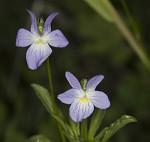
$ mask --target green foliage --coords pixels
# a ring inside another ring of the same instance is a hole
[[[62,128],[66,137],[71,141],[73,142],[74,140],[75,142],[74,138],[74,134],[72,130],[68,124],[64,121],[63,116],[59,110],[58,111],[57,113],[52,110],[54,110],[54,106],[53,106],[51,98],[49,93],[47,89],[46,89],[40,85],[36,84],[32,84],[31,86],[32,86],[36,93],[36,94],[44,106],[45,108],[50,114],[59,124]]]
[[[110,125],[110,127],[107,127],[105,128],[96,136],[94,141],[97,142],[101,141],[102,142],[107,142],[110,138],[112,136],[120,129],[129,123],[138,121],[132,116],[127,115],[123,115],[122,117]]]
[[[90,1],[90,3],[89,3],[91,7],[94,7],[95,11],[97,11],[97,7],[98,3],[96,2],[104,2],[105,5],[104,10],[100,11],[98,11],[99,15],[102,15],[104,17],[103,11],[105,10],[106,12],[104,13],[108,12],[110,17],[111,17],[113,21],[124,36],[133,50],[137,55],[141,61],[145,66],[150,73],[150,62],[148,54],[143,49],[141,44],[132,33],[126,25],[125,23],[118,12],[114,7],[112,3],[107,0],[93,0],[95,1]],[[104,18],[107,20],[109,20],[106,17]]]
[[[110,13],[107,9],[109,8],[107,5],[107,1],[109,0],[85,0],[91,7],[99,13],[102,17],[111,22],[113,21],[112,15]]]
[[[35,91],[37,96],[41,101],[44,106],[49,113],[52,114],[54,113],[52,102],[51,96],[50,95],[47,89],[46,89],[40,85],[36,84],[33,84],[31,85]]]
[[[93,114],[92,119],[90,125],[88,136],[89,140],[92,140],[94,137],[97,131],[100,127],[102,121],[105,114],[105,111],[107,110],[98,110]]]

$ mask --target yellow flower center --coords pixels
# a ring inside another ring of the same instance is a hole
[[[83,98],[79,101],[82,103],[87,103],[88,101],[88,99],[84,97],[85,98]]]
[[[43,42],[40,38],[40,40],[38,40],[37,44],[41,44],[39,45],[43,44]]]

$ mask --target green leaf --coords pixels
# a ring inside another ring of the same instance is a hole
[[[107,110],[99,110],[95,111],[95,112],[93,116],[91,121],[88,135],[89,139],[93,139],[93,138],[100,126],[106,111]]]
[[[84,0],[97,12],[106,20],[110,22],[113,22],[113,18],[112,18],[111,14],[108,9],[109,8],[107,4],[108,2],[108,0]]]
[[[32,136],[29,140],[29,142],[53,142],[49,140],[49,139],[42,135],[34,135],[36,136]]]
[[[32,88],[35,90],[36,94],[41,101],[44,106],[46,109],[50,114],[59,124],[63,129],[64,132],[66,137],[71,141],[73,141],[74,138],[72,137],[74,136],[72,130],[69,125],[65,122],[62,114],[58,108],[58,113],[55,113],[53,108],[52,101],[50,94],[47,89],[41,86],[42,85],[35,84],[31,84]]]
[[[54,110],[53,108],[52,101],[51,97],[47,89],[41,86],[42,85],[35,84],[33,84],[31,85],[34,90],[35,90],[36,94],[41,101],[44,106],[46,109],[55,120],[65,129],[66,129],[65,122],[63,120],[63,116],[59,110],[58,109],[58,113],[56,115],[53,110]]]
[[[132,116],[126,115],[122,115],[124,116],[120,116],[122,117],[120,118],[110,125],[110,127],[107,127],[105,128],[96,136],[94,141],[97,142],[99,142],[101,139],[101,142],[107,142],[110,138],[112,136],[120,129],[124,126],[128,124],[129,123],[138,121],[136,120],[137,119]]]
[[[50,100],[52,100],[48,91],[48,90],[40,85],[36,84],[31,84],[32,87],[36,93],[36,94],[41,101],[44,106],[46,109],[50,114],[54,113],[53,108],[52,101]]]

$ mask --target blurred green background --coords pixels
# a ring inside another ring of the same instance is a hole
[[[32,83],[38,83],[48,88],[48,81],[46,64],[44,64],[36,70],[34,71],[29,70],[26,63],[25,56],[27,48],[19,48],[15,47],[15,40],[18,29],[22,27],[29,29],[30,27],[30,18],[25,9],[31,9],[38,17],[42,15],[45,19],[51,12],[58,11],[61,13],[53,20],[52,29],[60,29],[68,39],[70,43],[65,49],[52,48],[54,53],[50,56],[52,69],[54,86],[56,95],[65,91],[71,87],[66,80],[64,75],[67,70],[71,72],[80,79],[85,78],[89,78],[100,73],[106,77],[97,88],[97,90],[101,90],[107,94],[111,102],[111,107],[108,109],[104,119],[103,126],[108,126],[119,117],[124,114],[134,115],[139,122],[130,124],[119,131],[109,142],[146,142],[150,141],[150,76],[145,68],[115,25],[106,21],[102,18],[82,0],[1,0],[0,3],[0,86],[0,142],[25,142],[30,136],[40,133],[50,138],[56,142],[60,141],[57,131],[55,122],[46,111],[36,96],[30,85]],[[132,15],[137,23],[141,32],[142,40],[149,53],[150,53],[150,31],[149,27],[150,23],[150,1],[132,0],[126,0],[127,3]],[[120,0],[113,0],[112,2],[128,26],[130,25]],[[64,105],[57,101],[63,112],[67,115],[69,106]]]

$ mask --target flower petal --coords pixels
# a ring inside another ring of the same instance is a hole
[[[65,36],[63,34],[60,30],[55,30],[51,32],[47,35],[48,43],[52,46],[62,48],[67,46],[69,43]]]
[[[37,69],[37,67],[39,67],[48,57],[52,52],[52,51],[48,44],[37,44],[33,43],[29,48],[27,51],[26,56],[27,63],[29,68],[33,70]]]
[[[79,98],[79,95],[81,91],[77,89],[69,89],[69,90],[61,94],[59,94],[57,98],[62,102],[66,104],[70,104],[74,101]]]
[[[33,43],[33,39],[34,35],[29,31],[25,29],[19,29],[18,34],[17,32],[16,42],[16,46],[19,47],[25,47],[31,45]]]
[[[49,34],[47,33],[51,32],[51,24],[53,20],[55,17],[56,16],[58,15],[58,12],[56,12],[52,13],[51,15],[49,15],[44,24],[43,30],[43,34]]]
[[[103,80],[104,76],[102,75],[98,75],[94,77],[89,80],[86,86],[86,89],[92,91],[94,91],[98,84]]]
[[[82,89],[82,88],[77,78],[71,73],[67,71],[65,74],[66,78],[71,86],[74,88],[78,89]]]
[[[91,101],[94,105],[96,107],[101,109],[105,109],[109,107],[110,106],[110,102],[106,94],[100,91],[93,91],[88,94],[88,95]]]
[[[82,121],[82,120],[87,118],[88,117],[92,114],[94,110],[94,106],[93,105],[90,101],[86,103],[82,103],[78,101],[80,100],[75,100],[71,105],[69,110],[70,114],[70,118],[71,117],[73,121],[78,122]]]
[[[38,26],[37,27],[36,17],[34,13],[29,10],[26,11],[30,14],[31,20],[31,32],[36,35],[39,35]]]

